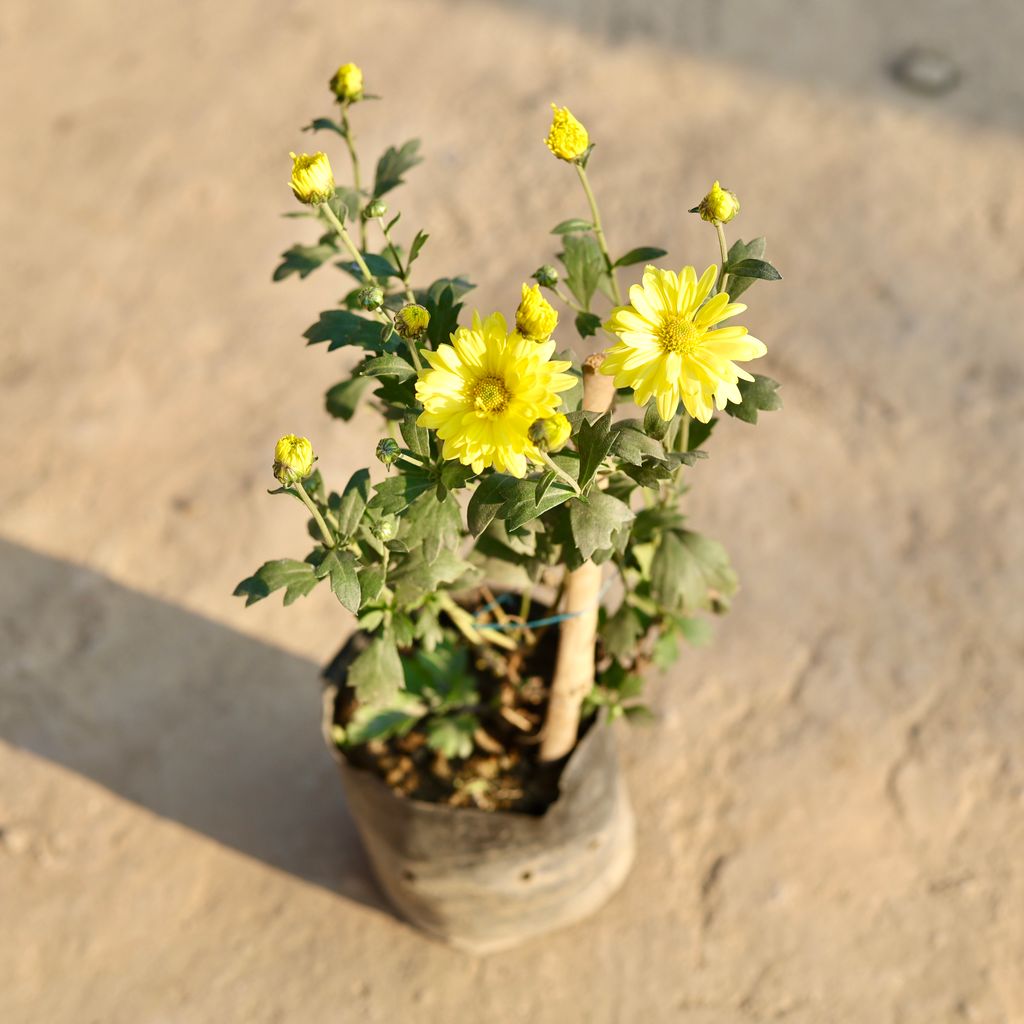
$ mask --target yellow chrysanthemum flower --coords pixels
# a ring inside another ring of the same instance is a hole
[[[354,63],[346,63],[338,68],[330,83],[331,89],[340,101],[355,102],[362,98],[364,86],[363,73],[360,67]]]
[[[548,136],[545,141],[548,148],[555,156],[567,161],[572,161],[582,156],[589,146],[589,136],[586,128],[572,114],[567,107],[558,108],[556,104],[552,103],[553,117]]]
[[[520,334],[534,341],[547,341],[557,327],[558,313],[553,307],[541,294],[539,285],[535,284],[532,288],[524,283],[522,287],[522,298],[515,315],[516,327]]]
[[[290,186],[298,199],[305,204],[316,205],[327,202],[335,193],[335,183],[329,160],[325,153],[321,152],[314,154],[296,154],[292,152],[293,165]]]
[[[479,472],[489,466],[521,478],[527,473],[528,461],[543,461],[528,432],[535,421],[552,417],[560,403],[559,393],[573,388],[575,377],[564,372],[571,363],[551,359],[556,344],[552,341],[537,343],[509,331],[503,315],[495,313],[483,320],[475,313],[472,328],[459,328],[452,334],[450,343],[422,353],[431,366],[420,371],[415,393],[425,409],[416,423],[436,431],[443,444],[442,452],[444,459],[455,459]]]
[[[742,400],[736,381],[754,378],[732,361],[757,359],[767,352],[765,344],[749,335],[745,327],[734,326],[712,329],[715,325],[746,310],[746,304],[730,302],[727,292],[708,298],[716,280],[718,268],[712,264],[698,280],[693,266],[686,266],[678,273],[647,266],[641,283],[630,288],[631,305],[617,307],[603,327],[621,339],[609,349],[600,372],[614,376],[616,387],[632,387],[637,404],[644,407],[653,395],[661,417],[667,421],[674,415],[681,399],[688,414],[701,422],[709,422],[716,404],[719,411],[730,401],[738,403]]]
[[[309,439],[292,434],[281,436],[276,445],[273,468],[274,475],[282,485],[288,486],[311,475],[315,458],[312,446]]]

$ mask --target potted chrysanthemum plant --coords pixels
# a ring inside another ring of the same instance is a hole
[[[587,131],[566,108],[555,108],[546,146],[582,186],[580,214],[556,225],[562,270],[545,263],[519,291],[514,317],[463,311],[470,282],[461,273],[420,285],[413,276],[427,233],[400,234],[390,195],[420,158],[415,139],[382,154],[371,182],[363,179],[350,114],[366,96],[361,69],[348,63],[330,80],[339,110],[306,126],[344,144],[351,164],[351,185],[337,184],[326,153],[293,155],[291,188],[317,230],[315,239],[285,251],[275,280],[333,264],[354,280],[337,307],[323,312],[304,335],[310,344],[355,351],[355,366],[327,391],[326,410],[347,424],[364,402],[382,417],[375,473],[360,468],[336,491],[325,482],[308,438],[289,434],[278,441],[273,466],[279,493],[301,501],[308,515],[308,554],[265,563],[235,590],[251,604],[282,588],[286,605],[325,582],[359,625],[325,674],[325,736],[340,768],[351,808],[382,886],[403,915],[426,930],[475,952],[500,948],[584,915],[605,900],[626,875],[633,856],[633,820],[607,722],[649,715],[641,699],[646,671],[674,660],[678,639],[701,642],[707,633],[700,613],[725,611],[738,583],[722,545],[691,529],[679,503],[721,413],[756,424],[759,411],[778,408],[777,384],[738,365],[765,355],[766,346],[733,320],[747,308],[735,299],[756,281],[778,279],[761,238],[727,244],[725,227],[739,212],[737,197],[716,182],[694,210],[717,234],[718,259],[704,270],[659,268],[666,251],[644,245],[615,256],[605,233],[587,171],[592,148]],[[575,352],[563,324],[567,316],[576,328]],[[647,265],[626,293],[623,277]]]

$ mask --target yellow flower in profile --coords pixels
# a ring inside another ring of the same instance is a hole
[[[305,204],[316,205],[326,202],[335,195],[335,184],[331,167],[328,158],[322,151],[312,155],[306,154],[298,154],[290,153],[293,163],[290,186],[298,199]]]
[[[338,68],[330,83],[330,88],[340,101],[355,102],[362,98],[363,92],[363,73],[360,67],[354,63],[346,63]]]
[[[524,283],[522,287],[522,298],[515,315],[516,327],[520,334],[534,341],[547,341],[554,331],[558,321],[558,313],[542,295],[538,283],[531,287]]]
[[[715,329],[715,325],[746,310],[746,304],[730,302],[727,292],[708,298],[715,283],[718,268],[712,264],[698,280],[693,266],[686,266],[678,273],[647,266],[641,283],[630,288],[631,305],[616,307],[604,327],[620,339],[609,349],[600,371],[614,377],[616,387],[632,387],[637,405],[644,406],[654,396],[661,419],[672,419],[681,398],[687,413],[701,422],[709,422],[716,404],[719,411],[730,401],[738,403],[742,400],[736,381],[754,378],[732,361],[757,359],[767,352],[766,346],[743,327],[729,326]]]
[[[508,330],[504,317],[497,312],[482,320],[475,312],[471,328],[458,328],[451,337],[451,343],[422,353],[430,365],[420,371],[415,393],[424,409],[416,424],[435,430],[443,443],[442,452],[444,459],[455,459],[479,472],[490,466],[521,478],[526,474],[529,460],[541,462],[541,454],[529,435],[534,422],[552,417],[560,403],[559,394],[573,387],[577,378],[565,372],[572,365],[567,361],[551,360],[556,344],[552,341],[536,343]]]
[[[273,471],[279,482],[286,486],[308,477],[311,473],[315,459],[312,446],[309,439],[292,434],[281,436],[276,444]]]
[[[730,222],[740,211],[740,203],[735,193],[721,187],[719,181],[716,180],[711,189],[702,200],[697,209],[702,219],[712,223],[717,221],[723,224]]]
[[[552,102],[553,117],[548,136],[545,141],[548,148],[555,156],[567,161],[574,161],[585,153],[589,145],[589,136],[587,130],[572,114],[567,107],[559,108]]]

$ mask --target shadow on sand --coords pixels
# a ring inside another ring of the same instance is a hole
[[[122,587],[91,571],[0,540],[0,738],[89,777],[118,794],[268,864],[374,908],[387,908],[371,877],[354,825],[344,806],[339,780],[319,736],[318,666],[171,605]]]

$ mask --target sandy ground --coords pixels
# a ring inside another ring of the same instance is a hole
[[[1024,12],[1018,2],[585,4],[412,2],[279,5],[16,0],[0,14],[5,252],[0,365],[5,470],[0,481],[0,1017],[6,1024],[489,1020],[493,1022],[984,1022],[1024,1022],[1024,728],[1021,491],[1024,79],[1017,58]],[[766,233],[787,283],[753,290],[747,322],[771,349],[763,369],[784,382],[786,410],[754,430],[729,420],[694,477],[693,523],[728,543],[745,584],[713,647],[689,653],[653,690],[659,723],[619,736],[640,821],[639,861],[625,888],[595,919],[504,956],[476,961],[425,940],[388,914],[372,884],[317,731],[317,669],[352,626],[326,592],[285,611],[275,600],[245,611],[229,592],[262,558],[303,553],[294,507],[265,496],[272,441],[288,429],[313,436],[329,476],[343,482],[377,436],[370,416],[345,429],[319,410],[346,357],[302,348],[300,332],[337,299],[342,279],[330,271],[271,287],[270,268],[304,226],[287,219],[287,151],[309,142],[296,127],[330,107],[322,84],[335,64],[356,58],[386,102],[356,114],[367,154],[420,132],[429,158],[401,197],[408,227],[428,227],[427,270],[474,273],[479,304],[512,310],[519,281],[550,254],[547,226],[584,211],[572,174],[541,146],[551,98],[573,105],[599,143],[592,167],[614,245],[663,244],[680,264],[714,259],[713,236],[684,211],[717,176],[743,196],[742,234]],[[945,45],[965,70],[962,87],[943,99],[914,98],[890,83],[885,62],[908,44]]]

